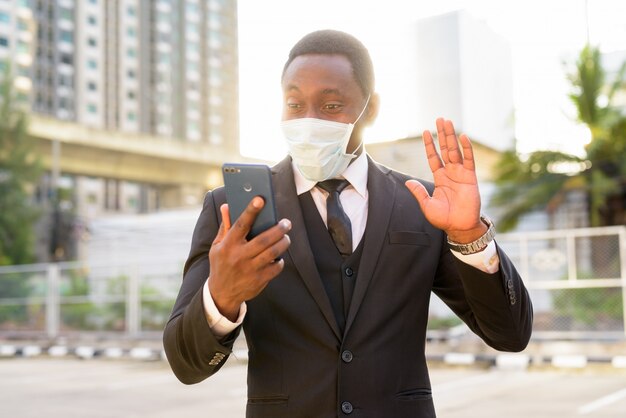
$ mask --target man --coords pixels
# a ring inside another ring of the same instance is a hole
[[[195,230],[180,292],[163,337],[166,353],[175,375],[186,384],[197,383],[219,370],[230,353],[234,341],[243,327],[249,351],[247,417],[435,417],[424,350],[430,292],[434,291],[485,342],[498,350],[517,351],[524,349],[531,335],[532,307],[525,287],[511,262],[493,240],[492,223],[480,215],[480,200],[471,143],[464,134],[457,138],[451,121],[437,120],[440,156],[430,133],[424,131],[424,141],[435,184],[418,181],[373,162],[363,150],[362,129],[374,121],[379,107],[371,60],[365,47],[352,36],[336,31],[317,31],[306,36],[293,47],[282,75],[284,105],[282,125],[290,155],[273,168],[273,184],[280,223],[248,242],[245,235],[265,202],[256,196],[238,220],[230,219],[223,187],[208,193]]]

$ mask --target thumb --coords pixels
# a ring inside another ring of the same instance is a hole
[[[225,237],[231,227],[230,217],[229,212],[228,204],[221,204],[220,209],[222,220],[217,235],[212,243],[216,244],[220,243]]]
[[[426,189],[419,181],[415,180],[409,180],[405,182],[406,186],[418,202],[423,211],[429,202],[431,198]]]

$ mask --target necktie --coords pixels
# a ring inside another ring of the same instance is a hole
[[[347,180],[331,179],[319,183],[316,185],[329,193],[327,200],[327,224],[329,232],[338,250],[344,258],[348,256],[352,253],[352,244],[351,223],[349,218],[344,211],[339,198],[340,193],[350,184]]]

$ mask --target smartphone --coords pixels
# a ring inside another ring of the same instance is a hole
[[[264,199],[265,205],[257,217],[247,237],[248,241],[267,229],[277,224],[277,216],[275,207],[270,167],[260,164],[247,164],[225,163],[222,167],[227,202],[229,206],[231,225],[235,222],[249,204],[253,197],[260,196]]]

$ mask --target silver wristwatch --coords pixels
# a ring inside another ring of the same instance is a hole
[[[487,232],[480,237],[474,241],[466,244],[457,243],[448,239],[448,243],[450,248],[455,251],[459,252],[464,255],[474,254],[481,251],[485,249],[490,242],[494,239],[495,235],[495,227],[492,221],[487,217],[481,214],[480,218],[483,223],[488,226]]]

